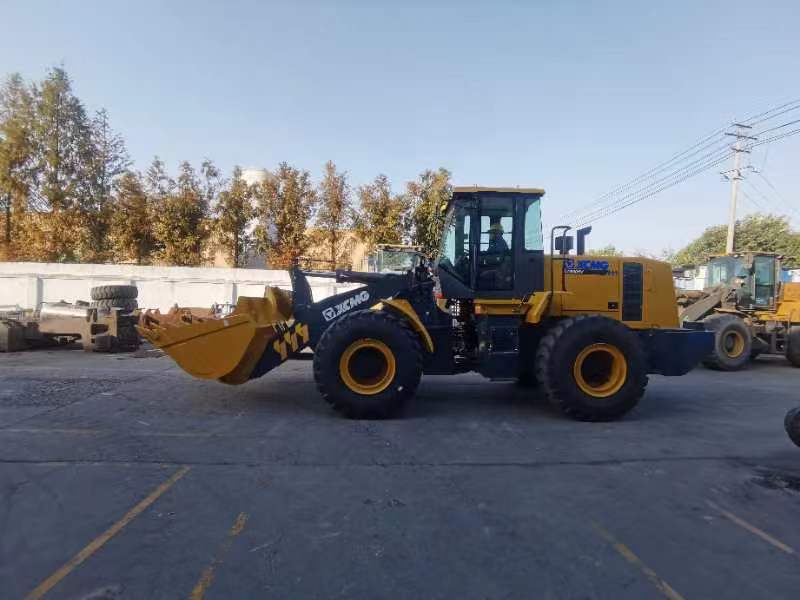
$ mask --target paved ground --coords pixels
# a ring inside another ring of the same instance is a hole
[[[189,379],[166,358],[130,358],[62,350],[0,355],[0,592],[1,597],[104,598],[665,598],[798,598],[800,591],[800,449],[791,445],[782,428],[783,413],[800,400],[800,371],[775,360],[762,361],[747,372],[724,374],[699,369],[682,379],[653,378],[643,404],[625,420],[610,424],[575,423],[554,414],[524,389],[471,376],[425,378],[405,420],[354,423],[333,415],[316,394],[308,362],[290,363],[259,380],[237,388]]]

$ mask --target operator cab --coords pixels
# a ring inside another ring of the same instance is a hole
[[[451,299],[490,298],[522,298],[544,287],[544,259],[541,214],[541,199],[544,194],[543,189],[456,187],[446,213],[441,249],[436,268],[443,297]]]
[[[707,267],[707,287],[711,288],[721,285],[733,287],[736,294],[737,304],[744,308],[774,308],[776,303],[776,295],[780,256],[775,254],[759,253],[743,253],[711,257]]]

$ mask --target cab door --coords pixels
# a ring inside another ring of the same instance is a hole
[[[544,255],[543,236],[541,218],[541,195],[527,195],[516,202],[518,241],[515,251],[516,276],[514,297],[525,298],[531,294],[544,289]]]
[[[753,301],[755,306],[759,308],[769,308],[771,309],[775,307],[776,284],[776,259],[772,256],[755,256],[753,262]]]

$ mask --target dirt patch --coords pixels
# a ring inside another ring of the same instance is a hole
[[[40,379],[17,377],[5,377],[0,382],[0,405],[8,407],[55,407],[64,406],[81,399],[121,386],[122,380],[110,378],[96,379],[85,378],[55,379]]]

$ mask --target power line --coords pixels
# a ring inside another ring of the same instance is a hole
[[[617,187],[599,197],[597,200],[581,208],[575,209],[563,215],[559,220],[567,220],[603,203],[606,200],[614,195],[624,191],[634,185],[652,177],[663,171],[682,157],[686,158],[696,155],[715,143],[722,140],[722,134],[726,128],[720,128],[686,149],[678,153],[628,182]]]
[[[577,221],[576,226],[583,226],[615,213],[622,209],[637,203],[653,195],[670,187],[723,162],[732,154],[730,150],[721,156],[711,158],[712,153],[705,156],[709,157],[707,162],[695,161],[696,168],[691,169],[691,165],[682,168],[671,175],[675,175],[682,171],[690,170],[686,175],[671,182],[667,181],[664,185],[648,192],[641,190],[632,193],[622,198],[627,198],[642,191],[641,196],[636,196],[627,201],[620,203],[620,200],[605,207],[602,207],[583,216]],[[774,141],[795,135],[800,132],[799,128],[761,140],[753,141],[744,146],[743,151],[748,151],[755,147]],[[671,176],[667,176],[658,181],[663,181]]]
[[[615,208],[621,204],[629,205],[627,201],[638,196],[654,187],[659,187],[665,183],[690,171],[698,167],[704,168],[710,161],[715,165],[720,163],[731,155],[731,150],[727,145],[709,153],[690,163],[681,167],[641,188],[628,193],[618,198],[613,202],[593,210],[584,212],[578,216],[579,225],[590,222],[598,215],[604,215],[607,211]]]
[[[765,207],[762,207],[762,209],[771,211],[777,208],[777,204],[770,198],[768,197],[749,180],[746,180],[746,184],[752,188],[769,206]],[[745,194],[744,190],[741,191]]]
[[[800,128],[799,128],[762,140],[747,145],[747,149],[751,149],[770,142],[779,140],[800,133]]]
[[[744,190],[740,190],[745,198],[750,201],[752,205],[761,211],[765,210],[761,205]]]
[[[748,181],[749,185],[762,197],[771,202],[779,211],[783,212],[787,211],[796,217],[799,216],[795,209],[779,195],[773,186],[771,186],[773,190],[775,190],[778,201],[773,200],[772,197],[766,194],[752,182]],[[769,183],[759,172],[755,172],[758,174],[768,183]]]
[[[754,137],[758,137],[765,133],[783,128],[784,127],[800,123],[800,119],[797,119],[777,126],[762,130],[755,134],[754,133]]]
[[[795,109],[800,108],[800,97],[778,106],[743,120],[742,122],[752,126],[780,115]],[[759,117],[766,117],[759,120]],[[786,110],[780,110],[785,108]],[[766,115],[772,115],[767,117]]]
[[[722,163],[732,154],[730,152],[722,156],[714,158],[702,164],[674,179],[666,182],[659,186],[629,199],[623,203],[614,206],[608,207],[603,211],[586,217],[576,224],[578,227],[586,225],[611,215],[632,205],[640,202],[656,194],[682,182],[696,175]]]
[[[771,188],[780,199],[785,201],[780,193],[777,189],[767,177],[763,174],[763,170],[760,170],[755,173]]]
[[[584,207],[572,210],[560,217],[559,221],[573,223],[577,226],[585,225],[637,203],[692,176],[719,164],[732,155],[741,152],[749,152],[752,148],[793,135],[800,132],[800,128],[739,145],[732,148],[726,144],[715,148],[692,160],[688,160],[708,150],[720,141],[725,127],[714,131],[683,151],[679,152],[628,182],[618,186]],[[800,109],[800,99],[795,99],[747,118],[741,123],[744,128],[769,121],[789,112]],[[800,122],[799,119],[759,131],[757,135],[779,130]],[[674,169],[667,173],[670,168]]]

